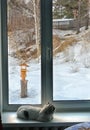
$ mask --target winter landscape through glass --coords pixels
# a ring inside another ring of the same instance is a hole
[[[7,16],[8,36],[8,73],[9,85],[8,90],[9,100],[9,104],[41,104],[41,57],[40,46],[41,48],[40,41],[40,1],[38,0],[7,0]]]
[[[47,87],[43,90],[48,90],[48,87],[53,87],[53,97],[53,101],[68,100],[90,100],[90,0],[52,0],[52,13],[53,17],[52,20],[53,28],[52,26],[53,37],[52,41],[53,47],[53,56],[52,54],[53,62],[53,86],[44,86]],[[7,31],[8,37],[8,93],[8,99],[9,104],[42,104],[41,99],[42,95],[41,88],[42,90],[41,81],[41,46],[40,31],[41,27],[40,22],[40,0],[7,0],[7,21],[8,33]],[[47,76],[47,78],[43,78],[45,83],[49,82],[51,77]],[[49,50],[47,43],[42,47]],[[48,66],[47,64],[44,72],[48,72]],[[43,63],[48,64],[47,55],[45,58],[46,61]],[[44,50],[45,54],[46,54],[47,50]],[[46,24],[48,23],[46,20]],[[49,94],[43,95],[45,96]]]
[[[90,0],[53,0],[53,5],[52,9],[53,15],[53,99],[54,101],[59,100],[90,100]]]

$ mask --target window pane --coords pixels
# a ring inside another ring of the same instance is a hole
[[[38,0],[7,0],[7,15],[8,35],[8,78],[9,82],[8,93],[9,104],[41,104],[41,56],[40,33],[40,1]]]
[[[90,16],[90,2],[85,0],[81,1],[81,0],[76,1],[74,0],[53,0],[53,6],[52,10],[53,14],[53,100],[89,100],[90,98],[90,26],[90,20],[89,22]]]

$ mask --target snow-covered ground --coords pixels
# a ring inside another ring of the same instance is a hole
[[[89,39],[86,41],[85,40],[84,38],[82,41],[82,36],[83,36],[85,32],[82,32],[79,37],[81,40],[79,39],[78,43],[75,44],[68,49],[67,55],[65,55],[64,51],[63,53],[59,53],[54,57],[53,64],[53,80],[54,78],[53,85],[53,99],[56,100],[83,100],[90,99],[90,58],[90,39]],[[21,88],[20,83],[20,67],[17,62],[17,60],[12,57],[9,57],[9,103],[12,104],[40,104],[41,102],[41,64],[36,61],[37,60],[32,60],[29,65],[27,74],[28,86],[27,84],[28,90],[28,97],[24,98],[20,98],[20,92]],[[88,47],[83,45],[85,45],[84,41],[88,43]],[[67,57],[69,59],[67,63],[66,60]],[[75,35],[74,33],[73,31],[73,35]],[[68,32],[71,33],[71,32],[72,31]],[[65,34],[64,31],[63,34]]]
[[[54,77],[54,81],[53,86],[54,86],[53,91],[53,96],[54,100],[81,100],[90,99],[90,68],[83,68],[85,67],[79,68],[80,69],[76,72],[72,72],[72,63],[68,63],[70,62],[60,64],[59,62],[58,64],[55,58],[54,68],[54,72],[53,70],[54,74],[53,73]]]
[[[85,100],[90,99],[90,93],[89,95],[90,87],[90,36],[90,29],[85,31],[84,28],[81,28],[81,33],[79,35],[75,35],[74,32],[69,31],[68,34],[71,34],[78,38],[78,42],[73,45],[74,46],[69,46],[67,50],[66,48],[66,51],[58,54],[54,57],[53,76],[54,81],[53,82],[53,96],[54,100]],[[62,30],[62,35],[66,35],[67,31],[64,33]],[[57,33],[58,35],[58,32]],[[67,61],[69,62],[66,62]]]
[[[28,96],[25,98],[21,98],[21,85],[20,81],[21,83],[20,71],[20,67],[16,59],[12,57],[9,57],[9,103],[12,104],[40,104],[41,102],[41,71],[40,67],[41,67],[40,63],[37,62],[39,61],[32,61],[32,63],[30,63],[28,68],[27,69],[27,78],[26,78],[28,81],[27,86],[27,90]]]

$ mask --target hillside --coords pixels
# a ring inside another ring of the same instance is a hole
[[[90,29],[85,31],[82,30],[80,34],[76,35],[75,32],[73,35],[73,31],[70,35],[71,30],[69,33],[69,36],[68,36],[64,33],[62,33],[62,37],[63,36],[67,39],[71,39],[72,35],[75,39],[77,41],[72,44],[68,45],[64,50],[59,52],[54,55],[53,64],[53,80],[54,78],[53,85],[53,94],[54,100],[71,100],[69,99],[75,100],[90,99],[90,55],[90,38],[89,40],[90,33]],[[30,60],[28,69],[27,73],[28,87],[28,97],[26,98],[20,98],[20,88],[21,90],[20,81],[20,66],[18,66],[18,62],[17,62],[16,58],[10,56],[9,59],[9,82],[10,80],[9,87],[9,103],[12,104],[31,104],[41,103],[41,64],[36,61],[38,60],[32,59]],[[56,46],[54,45],[56,47],[57,47],[59,43],[57,43]]]
[[[42,88],[41,84],[43,84],[42,77],[42,67],[40,51],[41,53],[40,31],[40,10],[35,12],[35,7],[32,0],[8,0],[11,1],[11,2],[8,9],[8,72],[9,84],[8,88],[9,94],[9,103],[12,104],[41,104],[41,99],[42,95],[41,94]],[[90,26],[88,30],[85,30],[85,25],[81,28],[80,29],[80,33],[76,34],[76,30],[68,30],[52,29],[53,33],[53,57],[53,66],[52,64],[53,72],[53,96],[54,100],[85,100],[90,99]],[[27,84],[27,97],[25,98],[21,98],[20,93],[21,95],[21,68],[20,64],[24,62],[28,64],[26,76]],[[45,72],[46,70],[48,68],[45,68]],[[37,8],[37,10],[39,9],[41,8]],[[44,62],[48,63],[47,61]],[[59,3],[60,0],[58,0]],[[34,16],[39,16],[37,17]]]
[[[56,57],[63,54],[63,62],[64,60],[66,61],[75,63],[77,62],[81,64],[85,64],[84,65],[89,67],[90,65],[90,63],[88,62],[90,54],[90,29],[86,30],[84,30],[84,26],[82,29],[81,27],[81,32],[78,34],[76,34],[72,31],[71,33],[67,32],[67,35],[66,33],[65,35],[63,31],[63,35],[61,38],[63,39],[58,38],[61,36],[56,35],[59,37],[55,38],[54,37],[53,43],[54,41],[53,45],[54,43],[55,49],[54,47],[54,53],[55,57]],[[59,46],[55,46],[55,45],[57,45]],[[83,54],[83,58],[82,56]]]

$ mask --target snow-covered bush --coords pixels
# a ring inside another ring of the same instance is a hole
[[[79,66],[78,68],[77,64],[72,64],[71,67],[70,72],[75,73],[79,71]]]
[[[73,46],[68,46],[63,52],[64,58],[64,62],[69,62],[73,60],[74,55],[73,50]]]

